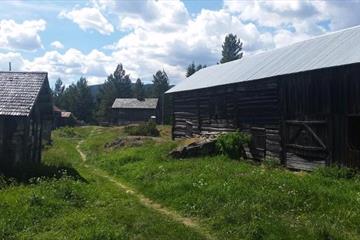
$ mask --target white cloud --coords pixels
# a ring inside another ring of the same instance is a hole
[[[50,46],[56,49],[63,49],[64,47],[64,46],[61,42],[57,41],[52,42],[50,45],[52,45]]]
[[[105,1],[106,5],[102,5],[103,10],[107,8],[109,12],[119,12],[120,28],[129,30],[130,32],[114,44],[103,47],[113,51],[112,55],[117,61],[122,62],[133,77],[140,77],[145,80],[149,81],[157,70],[164,69],[168,74],[173,83],[184,78],[185,67],[193,61],[197,63],[210,65],[215,64],[220,60],[221,48],[222,43],[226,34],[231,33],[237,34],[245,42],[245,51],[252,52],[261,49],[273,48],[273,40],[268,33],[261,33],[253,23],[243,23],[239,17],[231,14],[230,12],[223,10],[214,11],[206,10],[201,11],[195,18],[191,18],[183,2],[179,1],[144,1],[142,7],[126,6],[128,2],[119,1],[113,2],[109,1]]]
[[[68,18],[76,23],[84,30],[92,29],[104,34],[109,34],[116,30],[122,31],[122,37],[112,44],[104,43],[103,52],[95,49],[87,53],[71,48],[62,54],[57,51],[49,51],[42,55],[31,60],[26,60],[19,54],[12,52],[7,55],[0,55],[0,65],[6,69],[10,58],[24,70],[35,70],[48,71],[51,79],[61,78],[68,84],[76,80],[82,75],[87,77],[91,84],[104,82],[108,74],[112,73],[118,63],[123,63],[125,69],[134,80],[139,76],[142,80],[149,81],[157,70],[164,69],[168,74],[173,84],[184,78],[186,66],[194,61],[198,64],[214,65],[220,60],[222,43],[226,34],[235,33],[244,43],[245,56],[306,39],[325,32],[355,25],[360,23],[360,1],[312,1],[308,0],[254,1],[242,1],[224,0],[224,5],[222,9],[214,10],[203,10],[195,14],[190,14],[183,2],[178,0],[164,1],[92,0],[90,6],[82,8],[76,7],[70,12],[61,12],[60,16]],[[52,47],[57,48],[58,44],[52,43]],[[113,26],[107,19],[117,24]],[[0,37],[0,43],[3,38],[3,33]]]
[[[103,82],[108,74],[114,71],[116,64],[111,56],[108,56],[97,50],[92,50],[90,53],[86,54],[76,49],[71,48],[62,54],[57,51],[51,51],[47,52],[43,55],[32,60],[25,60],[24,63],[23,70],[30,71],[45,71],[49,73],[49,79],[53,81],[59,77],[67,84],[69,84],[77,80],[81,76],[86,76],[90,84],[94,84]]]
[[[0,48],[6,49],[19,50],[27,50],[32,51],[42,47],[41,39],[39,33],[45,30],[46,26],[46,22],[41,19],[37,20],[28,20],[21,23],[17,23],[13,20],[0,20]]]
[[[84,7],[86,8],[77,9],[73,9],[73,10],[68,12],[64,11],[61,11],[59,15],[60,17],[64,17],[69,19],[78,24],[81,29],[85,31],[91,29],[93,29],[104,35],[108,35],[114,32],[114,28],[112,24],[108,21],[100,11],[99,9],[92,7]]]
[[[24,59],[20,53],[14,52],[9,52],[7,53],[0,53],[0,71],[8,71],[9,69],[9,62],[11,62],[11,66],[13,71],[19,71],[23,70],[24,64]]]

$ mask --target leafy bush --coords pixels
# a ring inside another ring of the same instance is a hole
[[[246,158],[246,156],[244,148],[245,145],[249,145],[250,141],[250,135],[242,132],[236,131],[238,132],[227,133],[219,136],[216,143],[217,150],[222,154],[226,155],[231,158],[235,159]]]
[[[151,136],[156,137],[160,136],[160,132],[159,131],[156,127],[156,123],[154,121],[150,121],[141,124],[137,126],[128,126],[124,128],[125,133],[132,136]]]

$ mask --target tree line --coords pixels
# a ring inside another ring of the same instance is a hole
[[[100,87],[98,94],[94,97],[92,94],[85,77],[81,77],[77,82],[65,87],[60,77],[55,83],[53,94],[54,104],[60,108],[71,112],[80,120],[82,120],[88,123],[95,122],[106,122],[111,120],[112,116],[111,106],[116,98],[135,98],[142,100],[149,97],[162,98],[165,92],[170,88],[168,76],[164,70],[159,70],[154,74],[151,89],[146,91],[141,79],[137,79],[136,83],[132,84],[129,74],[127,74],[121,63],[119,64],[113,73],[109,75],[104,83]]]
[[[170,105],[169,97],[164,97],[164,93],[170,88],[168,76],[164,70],[157,71],[153,76],[152,85],[150,89],[146,89],[140,78],[136,80],[135,84],[132,84],[130,77],[120,63],[113,73],[108,76],[104,84],[100,86],[99,92],[94,99],[85,77],[82,77],[76,82],[66,88],[60,78],[55,82],[55,86],[53,92],[54,100],[54,104],[58,107],[71,112],[80,120],[90,123],[111,121],[112,115],[111,106],[116,98],[136,98],[140,100],[151,97],[155,97],[165,102],[164,108],[169,109]],[[222,57],[220,63],[224,63],[242,58],[242,43],[236,35],[232,34],[228,34],[225,38],[222,48]],[[199,70],[208,67],[205,65],[192,63],[187,67],[185,76],[189,77]]]

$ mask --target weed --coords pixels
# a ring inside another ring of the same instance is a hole
[[[235,159],[246,158],[246,154],[244,148],[244,146],[249,144],[250,142],[250,137],[248,134],[241,132],[237,131],[237,132],[228,133],[220,135],[217,140],[216,145],[218,149],[219,152],[233,159]]]

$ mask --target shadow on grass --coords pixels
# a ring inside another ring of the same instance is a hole
[[[48,178],[48,179],[52,178],[59,179],[64,176],[68,176],[74,179],[74,180],[78,180],[87,183],[89,182],[81,176],[77,170],[70,166],[53,166],[40,163],[37,164],[31,164],[25,165],[9,168],[10,167],[4,168],[0,168],[0,176],[3,175],[7,179],[11,181],[15,180],[16,182],[23,183],[30,183],[31,179],[38,178]]]

